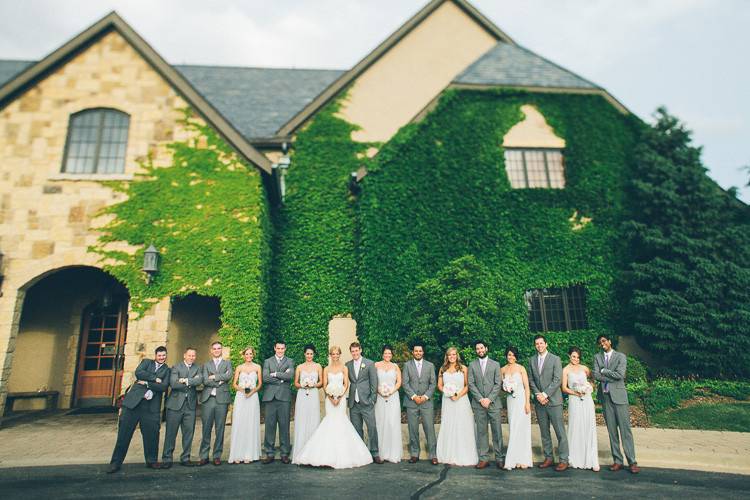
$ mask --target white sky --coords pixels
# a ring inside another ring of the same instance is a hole
[[[518,43],[602,86],[638,115],[647,119],[662,104],[694,130],[695,143],[704,146],[704,163],[722,187],[745,186],[750,175],[739,168],[750,163],[750,27],[750,0],[473,0],[473,4]],[[0,0],[0,58],[37,60],[46,55],[113,9],[117,12],[170,63],[348,69],[428,2],[419,0]],[[742,188],[742,198],[750,203],[750,188]]]

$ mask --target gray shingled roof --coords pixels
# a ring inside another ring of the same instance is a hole
[[[195,88],[200,93],[248,140],[274,137],[277,130],[342,74],[339,70],[255,68],[181,65],[174,65],[175,69],[182,73]],[[35,61],[0,60],[0,87]]]
[[[522,47],[502,42],[498,42],[494,47],[489,50],[454,79],[454,83],[493,85],[575,88],[599,89],[600,87],[589,81]]]

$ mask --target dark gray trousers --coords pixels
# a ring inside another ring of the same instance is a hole
[[[433,405],[421,404],[415,408],[409,407],[406,408],[409,436],[409,452],[411,457],[419,457],[420,452],[419,433],[419,421],[421,416],[422,422],[422,427],[427,440],[427,448],[429,459],[436,458],[436,437],[434,423],[434,410]]]
[[[375,457],[379,455],[377,428],[374,413],[374,405],[364,405],[360,403],[355,403],[349,410],[350,419],[357,432],[364,441],[364,434],[363,421],[367,428],[369,440],[369,449],[372,456]]]
[[[264,402],[265,420],[265,428],[264,449],[267,456],[275,456],[275,451],[276,431],[278,425],[281,456],[288,457],[291,451],[290,432],[290,423],[291,401],[281,401],[275,399]]]
[[[136,427],[140,425],[143,443],[145,463],[156,463],[158,459],[158,452],[160,425],[160,412],[155,412],[149,411],[148,404],[142,403],[132,409],[123,406],[119,420],[118,433],[115,447],[110,463],[121,465],[125,458]]]
[[[622,445],[629,466],[636,463],[634,441],[630,425],[629,404],[617,404],[613,403],[609,394],[604,392],[602,404],[604,416],[609,436],[611,451],[615,463],[623,464],[623,456],[620,447],[620,440],[622,440]]]
[[[558,451],[560,462],[568,463],[568,444],[566,432],[564,427],[563,412],[563,405],[554,406],[535,404],[535,406],[541,437],[545,459],[550,459],[554,461],[552,440],[550,430],[550,423],[554,429],[558,442]]]
[[[228,404],[218,404],[215,397],[211,395],[201,406],[202,432],[202,438],[199,455],[202,460],[207,460],[209,457],[212,430],[215,428],[215,436],[212,459],[220,459],[223,451],[224,433],[228,408]]]
[[[186,462],[190,460],[190,457],[194,433],[196,417],[196,413],[194,409],[189,409],[187,402],[182,409],[178,410],[167,409],[166,418],[166,426],[165,439],[162,457],[162,462],[169,463],[173,462],[173,454],[175,449],[177,433],[180,429],[182,437],[182,453],[180,456],[180,462]]]

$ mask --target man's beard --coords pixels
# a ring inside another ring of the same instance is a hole
[[[478,355],[480,359],[484,359],[487,355],[486,351],[485,353],[482,354],[478,354]]]

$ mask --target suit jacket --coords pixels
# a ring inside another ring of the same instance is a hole
[[[262,401],[267,402],[275,399],[279,401],[291,401],[292,397],[291,384],[293,380],[295,372],[295,364],[291,358],[284,356],[279,363],[274,355],[264,361],[262,369],[263,385],[263,392]],[[276,372],[276,377],[271,377],[272,372]]]
[[[136,383],[134,383],[125,395],[122,403],[125,408],[134,409],[140,404],[146,404],[149,412],[155,413],[159,413],[161,409],[161,401],[164,393],[168,387],[170,375],[170,368],[164,363],[157,371],[155,361],[151,359],[144,359],[135,370]],[[152,391],[153,395],[152,399],[146,401],[145,396],[148,390]],[[146,385],[137,383],[139,381],[146,381]],[[156,382],[157,377],[162,382]]]
[[[359,373],[354,373],[354,361],[351,360],[346,363],[350,383],[348,401],[348,406],[351,407],[355,404],[355,391],[357,391],[359,398],[359,403],[366,406],[374,405],[376,399],[378,382],[377,377],[377,372],[374,362],[366,358],[362,357]]]
[[[202,382],[202,368],[194,362],[189,369],[184,360],[171,368],[170,385],[171,390],[166,403],[166,407],[171,410],[180,410],[187,403],[186,409],[195,410],[197,403],[197,396],[196,389]],[[185,384],[178,381],[183,378],[187,378],[189,383]]]
[[[532,392],[531,396],[535,404],[539,404],[535,397],[537,393],[546,393],[549,399],[549,406],[558,406],[563,404],[561,387],[562,375],[562,366],[560,358],[548,351],[540,374],[538,367],[538,363],[539,355],[537,354],[530,359],[528,367],[530,389]]]
[[[416,361],[412,360],[404,363],[402,370],[402,385],[405,395],[403,402],[403,408],[433,407],[433,398],[435,391],[437,382],[434,364],[428,361],[423,359],[422,364],[421,376],[417,370]],[[425,403],[418,405],[411,399],[414,395],[419,396],[425,395],[429,398]]]
[[[627,365],[627,358],[625,354],[613,350],[607,367],[605,369],[605,356],[603,352],[597,353],[594,358],[594,362],[593,375],[594,379],[600,382],[597,392],[598,399],[603,403],[603,386],[605,382],[608,384],[608,389],[612,402],[616,404],[628,404],[628,396],[625,381]],[[601,372],[604,367],[604,373]]]
[[[490,409],[495,404],[498,408],[502,408],[502,400],[499,396],[502,388],[502,379],[500,373],[500,366],[497,361],[487,358],[484,376],[482,373],[480,360],[476,359],[470,363],[468,370],[468,379],[469,391],[472,397],[471,402],[472,406],[477,407],[481,407],[479,400],[487,398],[491,400]]]
[[[230,361],[222,359],[217,367],[214,363],[213,358],[202,365],[202,378],[203,388],[200,398],[200,402],[203,403],[207,401],[211,395],[212,389],[216,387],[216,402],[219,404],[227,404],[231,403],[230,384],[233,378],[233,369]],[[215,376],[214,380],[209,379],[210,374]]]

